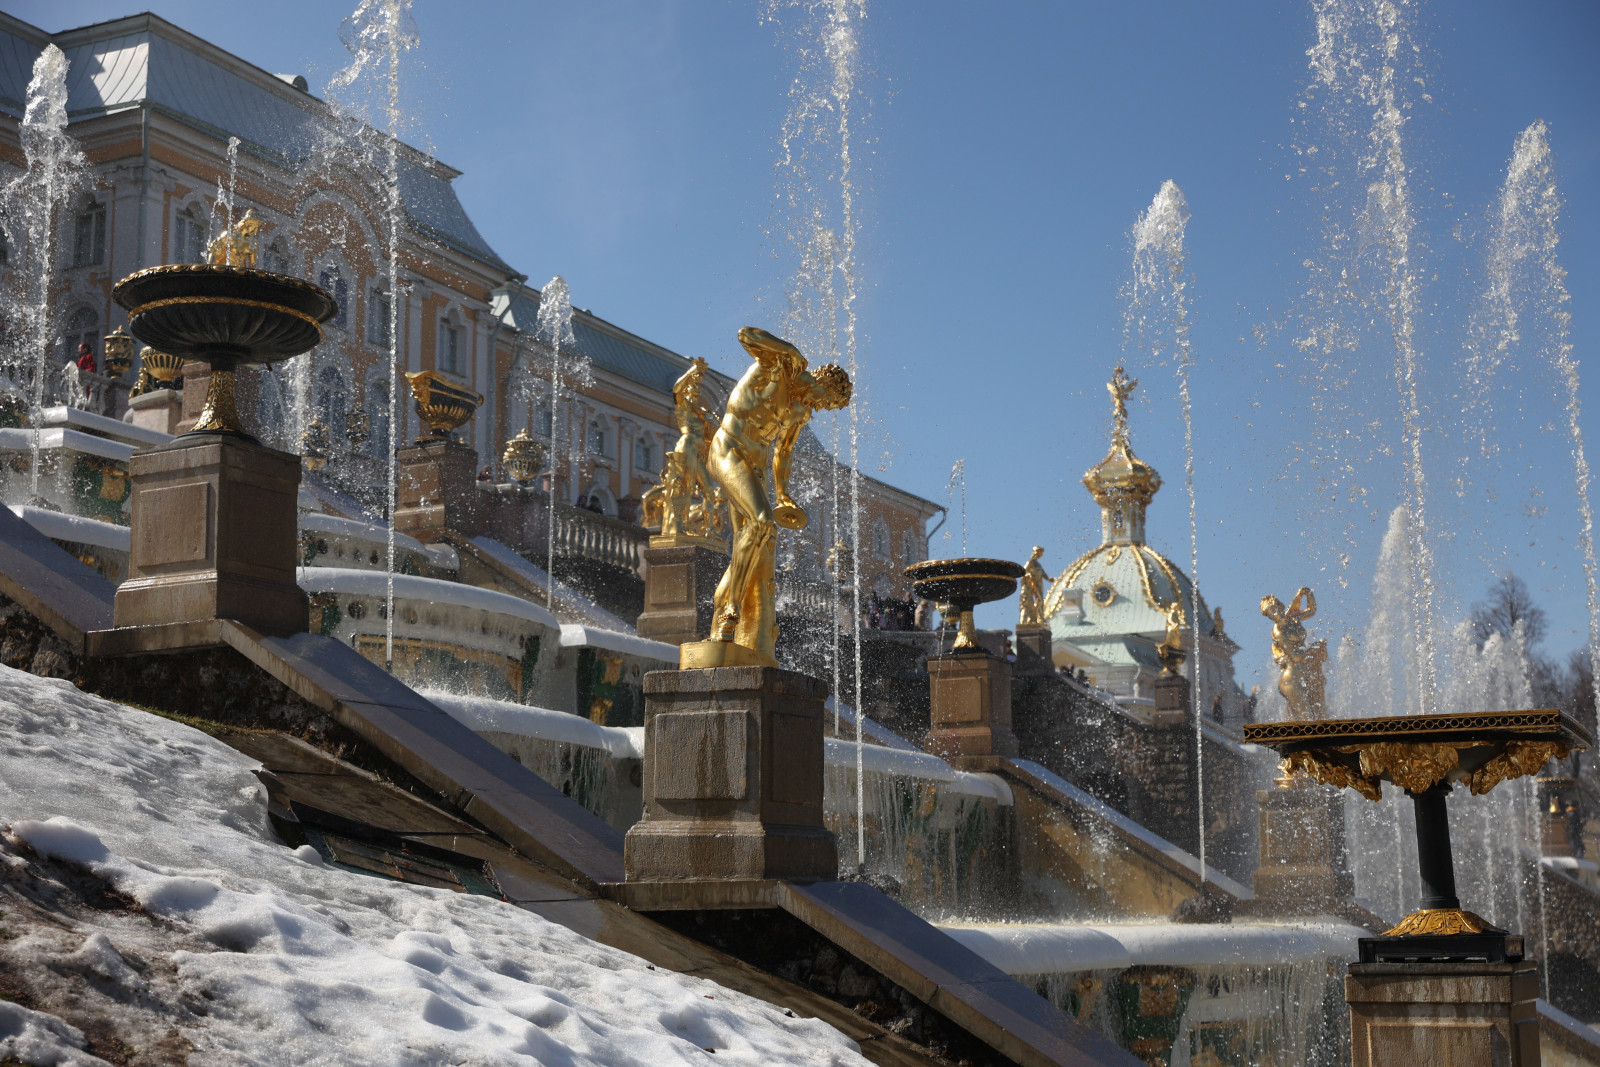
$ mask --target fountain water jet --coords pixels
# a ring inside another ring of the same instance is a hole
[[[547,561],[547,608],[552,607],[555,584],[555,570],[557,470],[560,454],[562,395],[562,347],[575,342],[571,324],[572,314],[570,291],[563,277],[555,275],[541,291],[535,335],[547,345],[551,353],[550,420],[551,445],[549,463],[550,474]],[[577,480],[577,450],[569,446],[570,480],[573,489]]]
[[[51,350],[57,336],[51,288],[57,266],[60,213],[87,188],[89,176],[86,160],[75,139],[67,135],[67,60],[60,48],[50,43],[38,55],[28,87],[21,136],[26,168],[3,192],[6,215],[14,239],[21,229],[23,295],[17,310],[23,339],[33,347],[28,419],[33,427],[31,446],[30,506],[45,506],[39,488],[42,411]]]

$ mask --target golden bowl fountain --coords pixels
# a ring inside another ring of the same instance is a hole
[[[159,383],[174,380],[184,359],[205,362],[212,366],[205,409],[190,433],[226,433],[245,437],[234,403],[234,371],[240,364],[277,362],[306,352],[321,341],[321,325],[335,314],[335,300],[323,289],[299,278],[253,268],[254,257],[232,246],[222,251],[247,263],[233,266],[233,261],[158,265],[127,276],[113,288],[113,297],[129,314],[128,331],[156,351],[145,353],[146,366]]]
[[[1484,960],[1497,963],[1520,957],[1523,941],[1461,907],[1456,891],[1446,801],[1453,784],[1465,784],[1473,795],[1483,795],[1505,781],[1539,772],[1548,761],[1591,746],[1594,740],[1583,726],[1557,709],[1254,723],[1244,726],[1244,741],[1273,749],[1283,755],[1283,771],[1329,785],[1352,788],[1372,801],[1380,800],[1384,781],[1405,790],[1414,802],[1422,906],[1379,937],[1360,939],[1361,962]]]
[[[976,639],[972,613],[977,604],[1003,599],[1014,593],[1025,568],[1013,562],[984,558],[963,558],[948,560],[928,560],[905,567],[904,574],[911,579],[917,596],[944,606],[959,614],[960,623],[953,649],[980,649]]]
[[[415,444],[423,444],[436,441],[455,441],[454,431],[468,421],[483,402],[483,396],[455,383],[435,371],[407,372],[406,376],[415,400],[416,411],[428,427],[428,432],[418,437]]]

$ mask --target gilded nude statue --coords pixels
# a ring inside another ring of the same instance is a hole
[[[1044,550],[1043,546],[1034,546],[1019,583],[1019,628],[1040,627],[1046,625],[1045,598],[1047,587],[1052,581],[1040,563]]]
[[[711,541],[725,529],[721,514],[721,495],[707,474],[706,464],[713,424],[702,403],[702,382],[707,369],[706,360],[697,357],[673,385],[675,421],[680,433],[676,446],[665,457],[660,483],[646,493],[647,523],[660,526],[660,534],[652,539],[652,544],[663,545]]]
[[[1300,587],[1287,609],[1275,595],[1264,596],[1261,601],[1261,613],[1272,620],[1272,658],[1281,671],[1278,688],[1288,704],[1288,719],[1298,721],[1324,718],[1325,712],[1325,686],[1324,667],[1327,657],[1326,640],[1308,644],[1304,621],[1316,613],[1316,598],[1308,587]]]
[[[683,668],[751,663],[776,665],[774,653],[777,631],[774,602],[774,567],[777,527],[799,530],[809,519],[788,493],[788,481],[793,451],[801,432],[815,410],[837,410],[849,403],[853,384],[843,369],[831,363],[811,371],[804,356],[791,344],[755,326],[740,329],[738,339],[754,361],[730,393],[724,416],[707,449],[706,470],[729,504],[733,536],[731,561],[715,591],[710,640],[684,645],[680,661]]]

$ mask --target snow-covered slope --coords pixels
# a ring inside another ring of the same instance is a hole
[[[87,695],[66,684],[0,667],[0,991],[19,1004],[0,999],[0,1054],[39,1064],[100,1064],[84,1046],[126,1063],[188,1062],[196,1064],[548,1065],[657,1065],[720,1063],[761,1064],[865,1064],[852,1042],[820,1021],[803,1019],[706,981],[666,972],[503,902],[347,873],[324,865],[313,849],[289,850],[272,835],[251,759],[189,727]]]

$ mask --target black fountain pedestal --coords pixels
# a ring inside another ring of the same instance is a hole
[[[1482,931],[1445,933],[1403,933],[1358,939],[1358,950],[1360,963],[1446,963],[1469,962],[1504,963],[1523,959],[1523,936],[1509,933],[1484,922]],[[1419,911],[1413,914],[1414,925],[1424,925],[1431,915],[1462,914],[1456,890],[1447,806],[1450,785],[1442,783],[1420,793],[1407,792],[1414,804],[1421,896]]]

